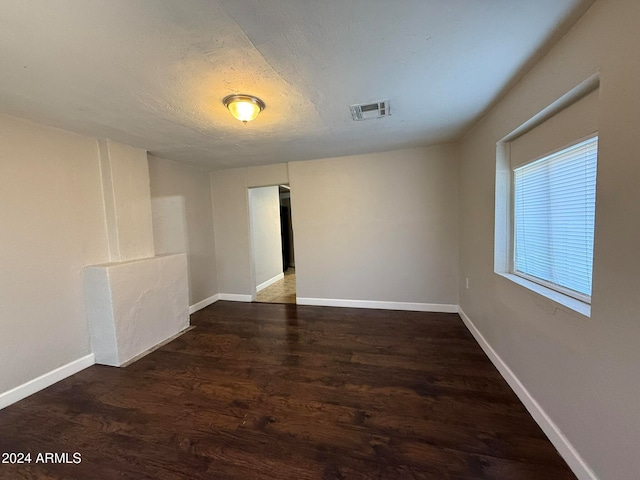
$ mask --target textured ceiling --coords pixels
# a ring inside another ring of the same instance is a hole
[[[272,163],[387,150],[456,140],[486,110],[550,39],[563,33],[594,0],[269,0],[31,0],[0,0],[0,111],[95,137],[104,137],[146,149],[159,156],[211,169]],[[220,101],[229,93],[249,93],[261,97],[268,106],[257,119],[246,126],[232,118]],[[392,117],[353,123],[348,105],[389,98]]]

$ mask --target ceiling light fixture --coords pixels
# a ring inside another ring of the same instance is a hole
[[[254,96],[243,94],[232,94],[234,95],[229,95],[223,99],[223,103],[234,117],[246,124],[249,121],[253,121],[265,107],[265,103],[260,99]]]

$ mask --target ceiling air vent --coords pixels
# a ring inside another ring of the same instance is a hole
[[[389,102],[388,100],[382,100],[377,102],[365,104],[357,104],[349,106],[354,121],[360,121],[385,117],[390,115]]]

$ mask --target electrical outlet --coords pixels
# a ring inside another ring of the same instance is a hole
[[[470,278],[466,277],[466,289],[469,289],[469,279]]]

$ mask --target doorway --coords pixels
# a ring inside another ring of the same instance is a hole
[[[296,303],[296,297],[295,254],[291,213],[291,194],[289,185],[279,185],[268,187],[249,188],[249,201],[254,287],[255,285],[255,301],[270,303]]]

